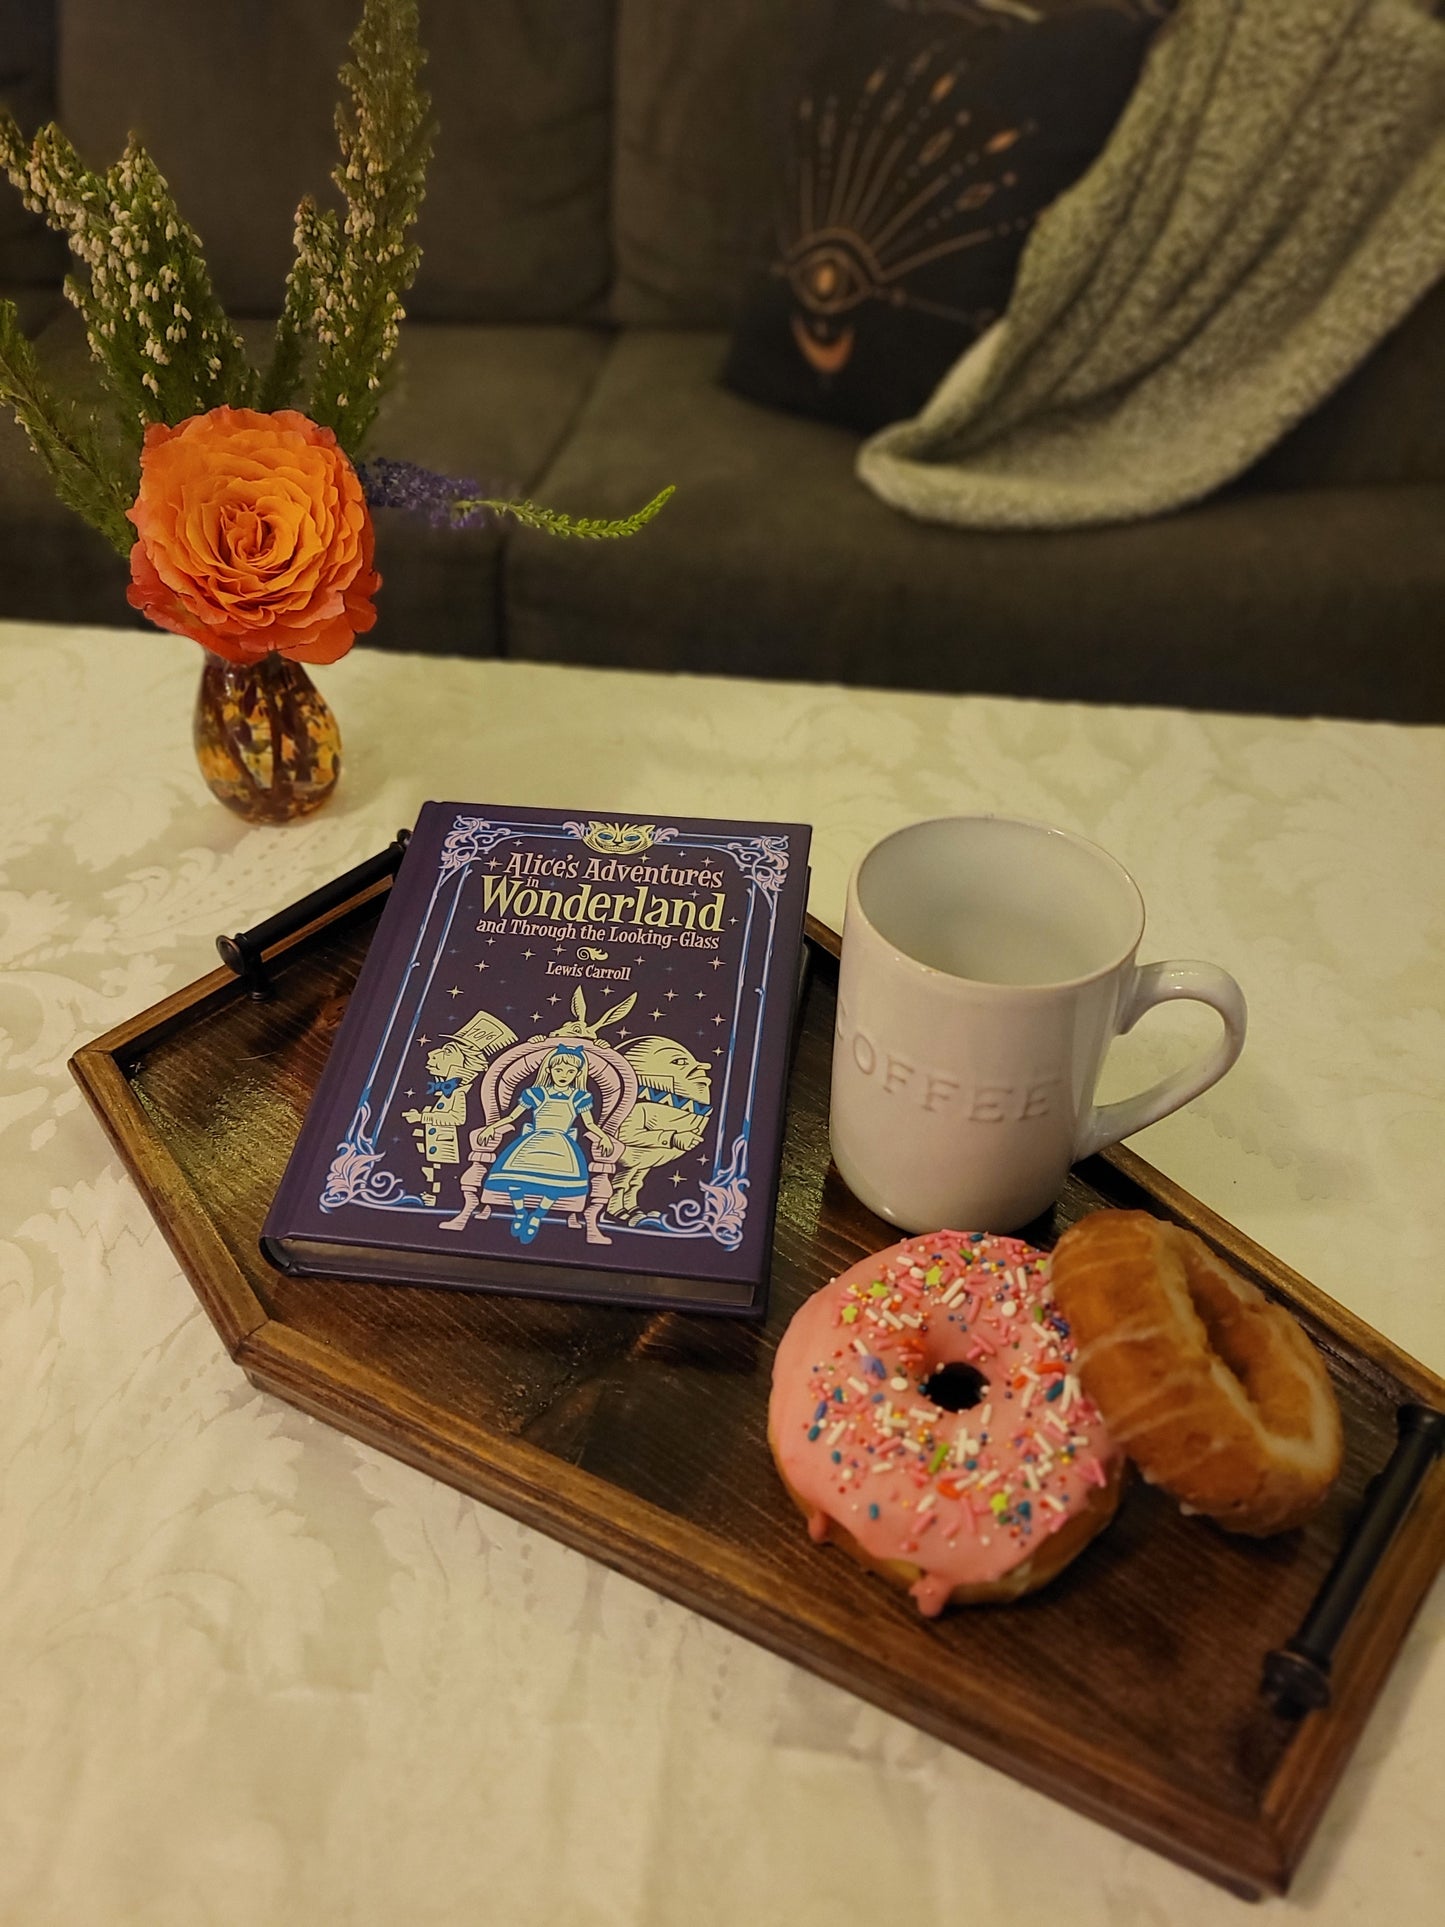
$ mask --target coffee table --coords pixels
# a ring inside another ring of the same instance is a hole
[[[1143,955],[1209,955],[1245,983],[1253,1028],[1243,1061],[1215,1091],[1134,1141],[1154,1163],[1438,1371],[1445,1366],[1445,1313],[1433,1243],[1445,1133],[1445,731],[877,693],[357,653],[321,677],[343,727],[348,772],[327,811],[287,830],[248,829],[208,799],[189,756],[197,651],[164,636],[0,626],[0,1024],[7,1036],[0,1119],[0,1922],[183,1922],[716,1922],[935,1916],[986,1922],[1211,1922],[1236,1904],[1207,1885],[671,1603],[253,1391],[226,1355],[64,1070],[75,1046],[212,967],[214,934],[244,926],[379,848],[427,796],[812,820],[815,911],[836,922],[848,865],[879,834],[921,815],[985,807],[1057,822],[1099,839],[1137,874],[1151,909]],[[1445,1761],[1445,1668],[1437,1587],[1358,1749],[1289,1902],[1326,1921],[1433,1918],[1445,1872],[1433,1790]],[[1196,1044],[1209,1020],[1181,1010],[1154,1017],[1114,1051],[1105,1096],[1138,1086]]]

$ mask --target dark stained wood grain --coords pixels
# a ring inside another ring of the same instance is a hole
[[[1445,1405],[1445,1384],[1123,1148],[1088,1161],[1072,1175],[1060,1203],[1026,1235],[1047,1246],[1079,1215],[1106,1206],[1146,1208],[1191,1226],[1299,1316],[1326,1355],[1344,1413],[1348,1456],[1336,1494],[1304,1530],[1263,1544],[1229,1538],[1136,1482],[1115,1523],[1051,1588],[1011,1607],[959,1612],[934,1623],[838,1553],[812,1547],[773,1472],[764,1434],[772,1352],[794,1308],[838,1270],[897,1236],[848,1194],[829,1164],[826,1127],[837,937],[810,925],[814,957],[795,1062],[775,1242],[772,1306],[767,1324],[498,1298],[462,1292],[282,1277],[260,1258],[256,1237],[364,954],[383,886],[271,952],[279,993],[258,1006],[221,970],[80,1051],[71,1065],[231,1353],[257,1385],[624,1571],[1245,1896],[1284,1891],[1445,1550],[1445,1465],[1434,1470],[1369,1592],[1337,1662],[1335,1705],[1296,1724],[1271,1713],[1259,1692],[1262,1661],[1300,1622],[1370,1478],[1391,1453],[1396,1406],[1407,1397]]]

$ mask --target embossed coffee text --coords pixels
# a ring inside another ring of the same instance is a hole
[[[1052,1077],[1017,1083],[987,1082],[920,1063],[877,1043],[862,1029],[852,1024],[840,1003],[836,1033],[837,1045],[863,1076],[877,1079],[886,1095],[899,1097],[930,1113],[958,1107],[969,1122],[988,1123],[1019,1122],[1046,1117],[1054,1110],[1061,1079]]]

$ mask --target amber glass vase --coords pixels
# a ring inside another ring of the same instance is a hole
[[[340,770],[340,735],[334,716],[302,666],[273,652],[253,664],[235,665],[207,652],[194,717],[194,742],[199,766],[212,793],[229,808],[252,822],[284,823],[320,808],[335,788]]]

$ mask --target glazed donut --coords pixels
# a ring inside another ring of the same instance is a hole
[[[863,1564],[910,1591],[923,1614],[934,1617],[947,1604],[1010,1600],[1053,1578],[1113,1516],[1125,1465],[1077,1377],[1068,1330],[1049,1298],[1047,1257],[1017,1239],[946,1231],[907,1239],[855,1265],[805,1302],[787,1327],[776,1354],[769,1411],[769,1442],[780,1474],[815,1541],[833,1540]]]
[[[1074,1334],[1083,1384],[1105,1415],[1111,1432],[1150,1482],[1159,1484],[1189,1508],[1238,1533],[1260,1537],[1296,1526],[1320,1503],[1341,1468],[1342,1434],[1338,1406],[1320,1355],[1290,1314],[1228,1268],[1196,1235],[1144,1212],[1102,1210],[1080,1221],[1061,1238],[1053,1257],[1053,1285],[1058,1304]]]

